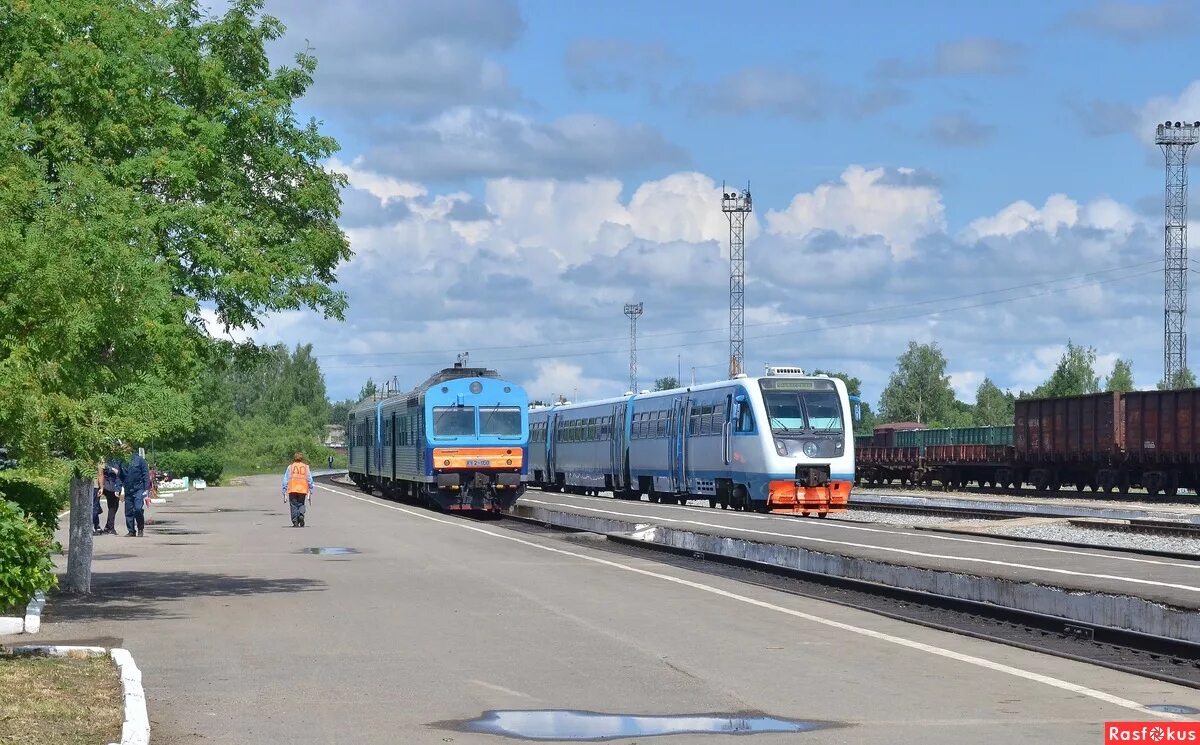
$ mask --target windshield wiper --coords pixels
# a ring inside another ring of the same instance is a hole
[[[500,401],[495,406],[490,408],[487,418],[481,423],[480,432],[482,434],[487,432],[487,425],[500,407]]]
[[[443,417],[454,411],[460,410],[464,407],[448,407],[436,416],[433,428],[435,437],[458,436],[456,435],[448,435],[440,433],[438,427]]]
[[[771,421],[777,424],[779,428],[786,432],[792,432],[793,430],[782,423],[782,421],[778,417],[770,417]]]

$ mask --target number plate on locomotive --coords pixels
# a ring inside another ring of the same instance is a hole
[[[467,467],[488,467],[491,465],[490,460],[486,459],[468,459],[466,462]]]

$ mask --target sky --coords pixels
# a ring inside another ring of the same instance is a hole
[[[936,342],[943,350],[956,394],[969,403],[985,376],[1016,393],[1045,381],[1069,340],[1095,348],[1102,377],[1119,357],[1132,359],[1136,384],[1151,388],[1162,376],[1163,156],[1153,142],[1156,122],[1200,119],[1200,78],[1188,60],[1200,35],[1200,5],[1187,2],[872,2],[544,0],[267,0],[265,10],[288,28],[269,50],[279,65],[306,48],[319,59],[314,84],[296,107],[342,145],[329,167],[349,176],[340,219],[355,254],[337,273],[350,304],[344,323],[299,310],[270,316],[252,337],[261,343],[313,343],[332,399],[355,396],[368,376],[410,388],[463,353],[525,386],[532,398],[582,400],[620,394],[629,388],[629,327],[623,304],[640,301],[638,385],[649,389],[661,375],[708,381],[726,377],[728,362],[729,225],[719,207],[723,183],[752,191],[754,208],[746,224],[745,368],[758,375],[767,363],[844,371],[862,379],[865,400],[876,402],[908,341]]]

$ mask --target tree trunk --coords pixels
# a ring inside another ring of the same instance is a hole
[[[69,529],[68,569],[63,588],[66,593],[89,594],[91,590],[93,539],[92,510],[93,506],[91,481],[74,473],[70,483],[70,506]]]

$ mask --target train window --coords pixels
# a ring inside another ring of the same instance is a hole
[[[519,407],[480,407],[480,432],[484,435],[507,436],[519,436],[521,432],[521,412]]]
[[[736,431],[741,432],[754,432],[754,423],[752,411],[748,401],[739,405],[737,409],[738,416],[736,426]]]
[[[433,412],[434,419],[433,434],[437,437],[447,437],[470,436],[475,435],[475,420],[476,412],[474,407],[456,407],[434,407]]]
[[[835,392],[813,391],[799,394],[804,404],[809,426],[814,429],[823,430],[842,430],[842,417],[840,403]]]

